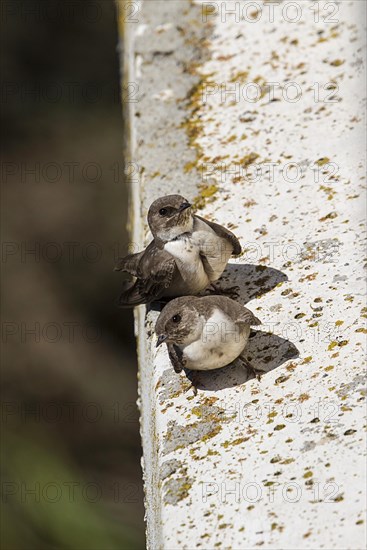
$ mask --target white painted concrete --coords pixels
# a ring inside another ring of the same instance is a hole
[[[149,0],[138,4],[134,22],[120,9],[131,50],[129,74],[123,77],[136,86],[137,103],[130,103],[131,159],[139,165],[139,178],[132,182],[133,209],[132,236],[139,247],[149,239],[144,217],[153,198],[173,192],[181,193],[201,207],[200,214],[229,226],[241,240],[245,254],[229,266],[225,278],[228,285],[239,284],[241,300],[265,323],[249,342],[249,355],[253,363],[268,371],[259,383],[234,366],[202,374],[202,388],[194,398],[187,380],[173,371],[163,345],[156,352],[153,331],[158,312],[136,309],[136,333],[138,338],[141,424],[149,549],[181,549],[314,548],[356,549],[365,548],[365,416],[364,359],[366,314],[362,273],[364,254],[365,143],[363,134],[365,77],[364,2],[211,2],[204,12],[202,2]],[[250,94],[260,90],[261,99],[252,103]]]

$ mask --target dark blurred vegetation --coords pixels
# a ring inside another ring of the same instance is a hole
[[[117,309],[114,303],[120,288],[120,277],[112,271],[116,254],[127,250],[127,191],[122,172],[122,119],[119,98],[119,76],[118,41],[114,2],[110,0],[57,0],[33,1],[1,0],[2,41],[2,85],[1,89],[2,133],[2,508],[1,536],[3,549],[36,550],[40,549],[117,550],[144,548],[143,499],[140,462],[141,454],[138,420],[135,346],[132,312]]]

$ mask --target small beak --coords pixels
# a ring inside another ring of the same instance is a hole
[[[157,339],[156,347],[158,347],[169,337],[167,336],[168,335],[162,334],[158,336],[158,341]]]
[[[179,210],[179,211],[183,211],[192,206],[191,204],[187,202],[184,202],[180,205]]]

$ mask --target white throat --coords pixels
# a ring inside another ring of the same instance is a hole
[[[156,236],[165,242],[171,241],[177,238],[186,233],[191,233],[193,230],[194,221],[192,216],[190,215],[184,224],[176,225],[171,227],[167,229],[160,230]]]

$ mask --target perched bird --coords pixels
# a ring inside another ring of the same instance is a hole
[[[222,226],[192,214],[191,205],[185,198],[179,195],[169,195],[155,200],[149,208],[148,221],[154,239],[142,252],[129,255],[118,260],[115,270],[127,272],[136,278],[135,282],[123,291],[119,299],[119,306],[133,306],[154,301],[163,297],[173,297],[185,295],[195,295],[213,283],[221,276],[232,254],[237,255],[241,253],[241,246],[234,234]]]
[[[170,359],[175,371],[179,373],[183,368],[195,371],[217,369],[227,365],[239,358],[242,364],[252,372],[256,374],[257,370],[253,368],[242,354],[248,341],[250,333],[250,327],[260,325],[261,321],[250,311],[235,301],[225,296],[207,296],[201,297],[185,296],[170,301],[164,308],[158,318],[155,329],[157,336],[157,346],[165,342],[167,346]]]

